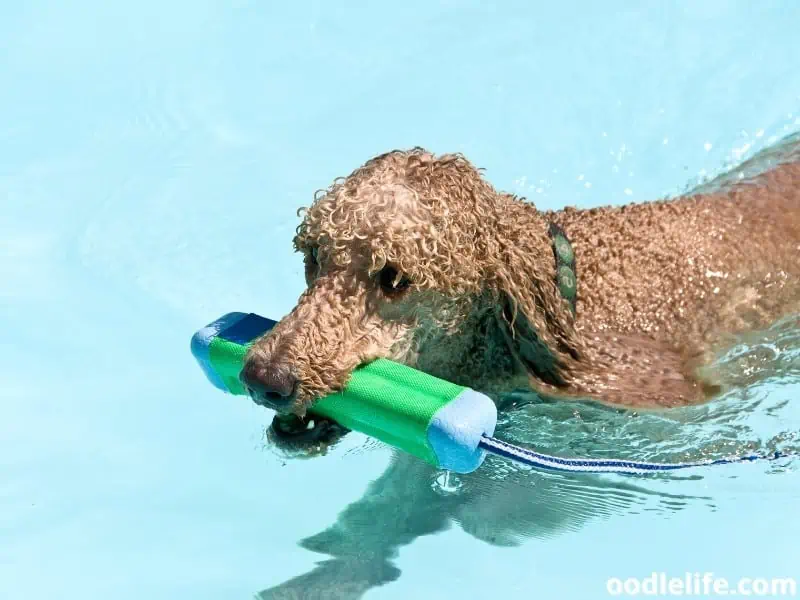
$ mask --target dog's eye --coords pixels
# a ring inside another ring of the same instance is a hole
[[[405,277],[400,277],[398,272],[394,267],[386,266],[380,272],[378,276],[379,285],[384,292],[388,294],[396,294],[405,290],[410,286],[410,280]]]

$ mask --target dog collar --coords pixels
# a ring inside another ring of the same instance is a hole
[[[574,250],[564,230],[558,224],[550,223],[548,233],[551,239],[556,263],[556,283],[562,297],[568,301],[574,316],[576,312],[577,292],[577,274]]]

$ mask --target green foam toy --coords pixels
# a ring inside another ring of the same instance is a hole
[[[496,407],[491,399],[469,388],[451,383],[389,360],[378,359],[354,370],[344,390],[316,401],[310,412],[330,419],[349,429],[368,435],[413,455],[437,467],[460,473],[467,473],[479,468],[487,453],[480,445],[481,439],[493,435],[497,419]],[[235,312],[226,314],[195,333],[191,343],[192,352],[207,377],[217,388],[234,395],[245,395],[246,391],[239,378],[246,352],[252,343],[265,334],[275,325],[275,321],[250,313]]]

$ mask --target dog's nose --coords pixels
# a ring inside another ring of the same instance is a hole
[[[263,365],[251,360],[246,363],[240,374],[240,379],[247,389],[251,396],[257,403],[276,409],[284,408],[292,401],[298,381],[289,368],[281,365]]]

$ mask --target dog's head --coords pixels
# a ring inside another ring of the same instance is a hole
[[[545,226],[538,227],[534,209],[510,196],[497,193],[461,155],[435,156],[421,149],[383,154],[318,194],[298,228],[293,245],[304,256],[307,287],[293,310],[249,350],[241,377],[255,401],[282,412],[303,415],[314,400],[343,388],[355,367],[381,357],[408,364],[454,382],[471,385],[493,368],[497,375],[533,361],[542,373],[555,369],[545,354],[557,361],[572,332],[571,314],[559,299],[553,280],[553,256]],[[486,323],[503,323],[501,341],[487,339]],[[480,361],[489,343],[496,343],[492,360]],[[543,354],[533,360],[531,352]]]

